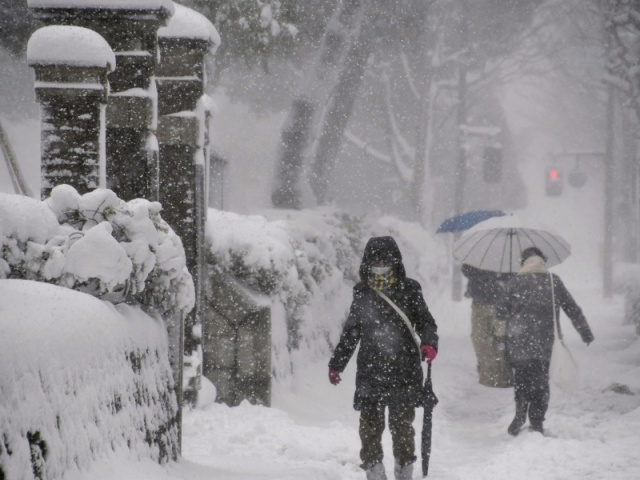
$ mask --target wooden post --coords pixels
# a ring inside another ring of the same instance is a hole
[[[604,182],[604,215],[603,224],[604,228],[603,237],[603,294],[604,298],[610,298],[613,293],[613,275],[612,252],[613,230],[613,186],[614,164],[614,149],[615,131],[614,127],[615,117],[615,89],[612,85],[608,85],[606,112],[606,129],[605,150],[604,167],[605,171]]]

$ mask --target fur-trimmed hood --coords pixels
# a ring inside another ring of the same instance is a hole
[[[545,261],[542,257],[536,255],[527,258],[522,265],[521,269],[518,271],[517,275],[521,275],[535,273],[547,273],[548,271]]]

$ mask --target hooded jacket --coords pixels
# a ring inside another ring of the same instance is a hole
[[[532,257],[525,262],[521,271],[508,282],[504,295],[497,308],[497,317],[507,321],[507,351],[511,362],[523,362],[534,360],[550,361],[554,338],[554,315],[552,303],[551,278],[554,287],[556,318],[559,318],[561,308],[567,315],[584,342],[590,344],[594,337],[582,311],[557,275],[548,273],[543,260],[539,257]]]
[[[461,272],[468,280],[465,296],[471,298],[475,304],[489,306],[495,306],[499,301],[502,296],[505,286],[512,274],[508,273],[498,273],[477,268],[467,264],[463,264],[461,268]]]
[[[355,285],[351,307],[338,344],[328,366],[342,373],[358,345],[360,346],[357,358],[356,389],[354,399],[354,408],[359,411],[364,405],[378,403],[395,406],[421,406],[423,401],[421,360],[419,350],[405,322],[395,310],[369,286],[370,265],[381,261],[391,265],[395,280],[384,292],[408,317],[420,339],[421,344],[427,344],[437,349],[438,343],[437,326],[425,302],[420,285],[417,281],[407,278],[400,251],[394,239],[388,236],[371,238],[365,248],[360,269],[360,282]]]

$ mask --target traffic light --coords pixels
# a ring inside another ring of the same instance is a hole
[[[503,150],[499,147],[489,146],[484,148],[483,153],[483,178],[486,183],[497,183],[501,181],[502,175]]]
[[[581,188],[586,184],[587,180],[587,175],[585,171],[580,169],[577,167],[568,173],[568,177],[567,175],[568,182],[572,187],[577,188]]]
[[[549,166],[546,171],[546,194],[549,196],[558,196],[562,194],[563,186],[563,180],[561,171],[558,167],[554,166]]]

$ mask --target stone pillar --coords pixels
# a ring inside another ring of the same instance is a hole
[[[153,77],[158,58],[157,41],[157,30],[167,23],[174,10],[173,2],[169,0],[92,0],[88,2],[70,2],[66,0],[30,0],[29,4],[37,18],[48,25],[77,25],[96,31],[105,38],[115,53],[116,59],[116,69],[109,77],[111,92],[107,109],[106,147],[107,163],[107,187],[115,191],[119,197],[128,200],[135,198],[158,199],[158,152],[155,131],[157,125],[155,81]]]
[[[36,31],[29,40],[27,55],[29,65],[34,68],[36,77],[35,85],[36,97],[41,106],[41,169],[42,175],[41,198],[48,197],[52,188],[60,184],[70,184],[81,194],[105,185],[105,108],[108,99],[109,85],[106,75],[115,68],[115,57],[108,43],[97,33],[82,27],[64,26],[47,26]],[[83,45],[81,50],[76,45]]]
[[[188,8],[176,4],[174,14],[167,26],[159,29],[158,40],[160,59],[156,74],[158,94],[158,133],[160,164],[160,201],[163,206],[163,217],[181,238],[186,252],[188,268],[194,279],[196,294],[195,307],[185,322],[185,355],[191,355],[200,349],[206,278],[205,273],[204,230],[207,212],[206,190],[208,145],[206,103],[203,99],[206,82],[205,57],[213,53],[220,40],[214,26],[202,15]],[[201,370],[185,389],[185,397],[187,401],[195,402]]]
[[[210,139],[212,134],[211,127],[212,119],[217,107],[212,99],[206,94],[201,97],[200,103],[204,111],[204,157],[207,161],[207,165],[205,183],[205,197],[208,207],[218,209],[223,209],[224,205],[224,201],[226,174],[228,166],[228,161],[218,152],[214,151]]]
[[[211,286],[208,294],[207,313],[203,322],[203,373],[216,387],[217,394],[216,401],[231,406],[237,406],[244,400],[248,400],[252,403],[270,406],[271,398],[271,301],[269,297],[246,287],[212,267],[210,271]]]

